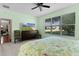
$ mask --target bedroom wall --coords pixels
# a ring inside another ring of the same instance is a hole
[[[26,23],[31,22],[36,24],[36,17],[33,16],[28,14],[23,14],[11,11],[7,9],[1,8],[0,9],[0,18],[11,19],[12,21],[12,42],[14,39],[13,35],[14,37],[13,31],[19,29],[19,24],[22,23]]]
[[[79,4],[77,4],[70,6],[56,11],[50,13],[42,16],[38,17],[37,23],[37,27],[40,32],[44,38],[45,34],[45,24],[44,26],[45,22],[46,17],[47,18],[51,18],[57,16],[59,16],[70,13],[75,12],[75,37],[73,38],[78,39],[79,39]],[[39,21],[38,22],[38,20],[39,20]]]

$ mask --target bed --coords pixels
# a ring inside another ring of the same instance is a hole
[[[79,40],[68,39],[60,37],[48,37],[46,38],[32,41],[30,41],[22,45],[21,47],[18,55],[21,56],[73,56],[77,55],[75,56],[79,55]]]

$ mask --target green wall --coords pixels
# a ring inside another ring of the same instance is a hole
[[[24,23],[31,22],[36,24],[36,17],[33,16],[28,14],[23,14],[12,11],[8,10],[9,9],[0,8],[0,18],[11,19],[12,21],[12,40],[14,39],[13,35],[14,37],[13,31],[19,29],[20,26],[19,25],[20,23]]]
[[[77,4],[70,6],[56,11],[50,13],[43,16],[38,17],[37,23],[37,27],[40,32],[42,35],[43,37],[45,34],[45,19],[47,18],[51,18],[56,16],[60,16],[66,14],[72,13],[75,12],[75,39],[79,39],[79,4]],[[38,20],[39,20],[39,21],[38,22]]]

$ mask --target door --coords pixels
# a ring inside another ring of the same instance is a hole
[[[11,41],[11,26],[12,28],[11,24],[11,20],[9,19],[2,19],[4,18],[0,19],[0,43],[3,43],[1,44],[6,43],[12,42]]]

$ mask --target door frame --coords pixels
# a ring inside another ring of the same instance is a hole
[[[9,21],[10,27],[10,33],[9,34],[11,42],[12,40],[12,23],[11,19],[1,18],[0,19],[0,44],[1,42],[1,20]]]

